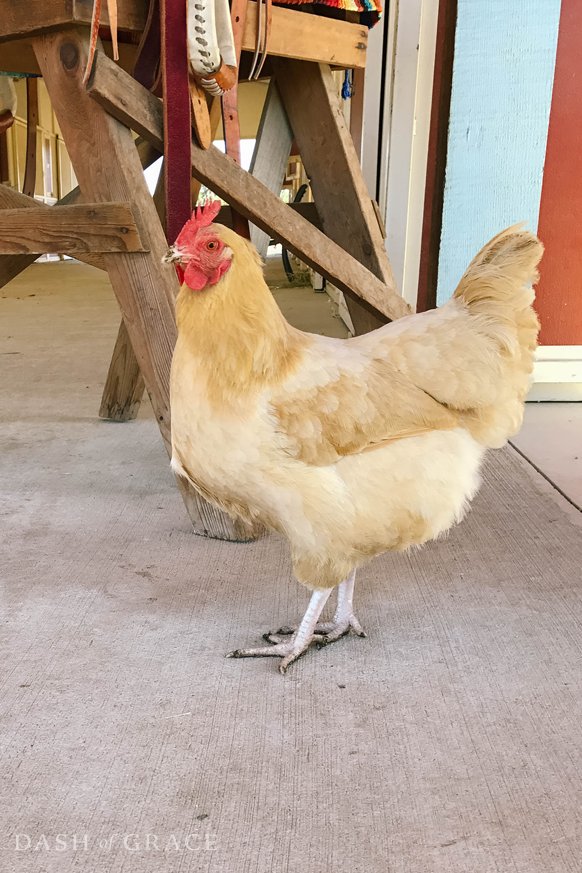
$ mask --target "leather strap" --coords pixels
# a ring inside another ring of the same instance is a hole
[[[109,23],[111,34],[113,53],[113,58],[116,62],[119,60],[118,39],[118,21],[117,0],[107,0],[108,6]]]
[[[158,97],[162,97],[161,52],[160,5],[158,0],[150,0],[149,8],[145,26],[138,46],[137,55],[133,71],[133,77],[146,88]]]
[[[87,84],[90,76],[93,64],[98,36],[101,12],[102,0],[94,0],[94,4],[92,14],[89,54],[83,80],[83,84]]]
[[[191,127],[187,37],[186,0],[161,0],[161,37],[163,80],[164,144],[164,166],[166,189],[166,232],[169,243],[173,243],[184,225],[191,217]]]
[[[260,55],[252,78],[258,80],[259,78],[268,53],[268,46],[272,23],[272,0],[265,0],[265,21],[263,38]]]
[[[251,68],[248,76],[249,80],[258,80],[268,53],[268,43],[271,29],[272,19],[272,0],[262,0],[258,0],[257,5],[257,17],[256,26],[255,49]],[[265,12],[263,17],[263,4]]]

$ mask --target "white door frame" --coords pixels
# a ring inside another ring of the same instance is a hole
[[[387,231],[386,247],[395,275],[397,284],[407,302],[415,306],[417,296],[424,203],[439,0],[391,0],[387,20],[371,32],[365,83],[362,163],[371,196],[377,198]],[[381,131],[378,118],[382,116]]]

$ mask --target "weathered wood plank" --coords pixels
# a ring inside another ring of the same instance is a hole
[[[317,209],[317,205],[313,202],[289,203],[289,208],[303,217],[311,224],[320,230],[322,229],[320,220]],[[234,228],[234,224],[232,216],[232,211],[230,206],[222,206],[216,218],[216,222],[224,225],[232,229]],[[269,235],[265,234],[266,238]]]
[[[67,203],[76,201],[80,195],[80,191],[78,187],[72,191],[52,208],[43,202],[38,201],[4,185],[0,185],[0,209],[28,209],[32,208],[48,210]],[[0,289],[34,262],[37,258],[38,254],[0,255]],[[79,260],[103,270],[106,268],[101,254],[84,254],[76,256]]]
[[[367,189],[353,140],[347,125],[337,92],[336,84],[327,65],[279,58],[273,61],[279,88],[311,185],[324,233],[340,245],[388,286],[395,289],[395,281],[375,212]],[[374,318],[353,300],[346,300],[357,334],[364,333],[380,326],[383,320]]]
[[[39,0],[27,3],[22,0],[2,0],[2,7],[0,19],[0,41],[30,36],[38,36],[73,26],[90,25],[92,16],[93,0]],[[118,16],[118,26],[121,31],[140,32],[144,29],[149,3],[145,0],[123,0],[119,3]],[[104,27],[109,25],[107,4],[103,3],[101,22]]]
[[[365,68],[368,36],[368,30],[364,25],[308,14],[284,7],[272,6],[272,24],[268,47],[269,56],[297,57],[310,61],[325,62],[335,66],[347,68]],[[257,18],[258,3],[249,1],[243,36],[242,50],[254,52],[256,44]]]
[[[34,262],[38,257],[34,255],[10,255],[0,256],[0,289]],[[25,196],[4,185],[0,185],[0,208],[41,208],[48,209],[53,208],[42,202]],[[160,157],[160,153],[152,145],[142,138],[135,141],[136,148],[143,168],[149,166]],[[77,259],[99,269],[106,270],[102,254],[77,254]],[[80,188],[78,186],[69,192],[55,204],[55,207],[72,204],[82,200]]]
[[[274,6],[272,10],[272,26],[269,42],[269,54],[274,56],[297,57],[347,68],[365,68],[368,33],[366,26],[304,13],[297,10]],[[2,0],[0,20],[0,42],[35,36],[73,26],[91,23],[93,0],[36,0],[29,4],[22,0]],[[132,32],[141,32],[144,28],[148,7],[148,0],[123,0],[119,5],[119,29]],[[249,2],[243,35],[242,50],[254,52],[256,43],[257,2]],[[101,21],[104,26],[108,25],[107,4],[103,3]],[[32,59],[29,55],[26,72],[36,72],[32,68]],[[121,45],[120,51],[131,48]],[[2,68],[13,70],[14,66]]]
[[[137,417],[145,387],[145,384],[123,319],[120,326],[102,397],[99,416],[105,419],[121,422],[133,420]]]
[[[0,211],[0,255],[58,253],[73,256],[94,252],[142,252],[148,249],[143,243],[129,202],[123,203],[92,204],[88,203],[63,206],[56,208],[33,210],[28,208],[4,209]]]
[[[259,181],[274,194],[280,195],[293,139],[293,134],[274,79],[272,79],[268,89],[257,134],[255,147],[249,171]],[[251,224],[251,239],[262,259],[266,258],[271,235]]]
[[[103,393],[99,415],[103,418],[116,421],[131,421],[137,417],[144,388],[143,380],[131,344],[126,342],[127,333],[122,318]],[[154,205],[162,226],[165,230],[165,173],[160,172],[153,198]],[[214,98],[210,105],[209,119],[211,139],[215,136],[220,120],[220,98]],[[196,202],[201,184],[193,178],[191,185],[192,203]],[[145,140],[140,139],[141,151],[146,143],[151,148]],[[160,155],[157,150],[153,150],[156,156]]]
[[[162,262],[167,243],[146,184],[130,130],[106,112],[88,96],[82,80],[88,50],[89,30],[84,28],[40,37],[34,41],[35,52],[84,197],[96,202],[129,201],[140,233],[148,234],[149,251],[133,253],[105,253],[104,257],[111,282],[119,303],[133,348],[151,400],[157,422],[167,448],[171,451],[170,428],[169,376],[176,335],[174,301],[178,285],[175,270]],[[225,515],[215,530],[208,530],[207,505],[189,484],[181,479],[178,484],[196,531],[238,540],[254,537],[254,530],[240,522],[233,522]]]
[[[194,175],[213,191],[260,228],[274,237],[306,263],[347,294],[357,299],[362,305],[386,319],[394,319],[410,314],[411,309],[398,293],[393,278],[387,275],[387,281],[383,282],[367,268],[291,209],[257,180],[213,146],[205,150],[192,142],[192,162]],[[157,148],[163,144],[163,116],[160,101],[100,53],[88,89],[90,96],[115,116],[139,132]],[[368,197],[368,203],[378,235],[379,231]]]

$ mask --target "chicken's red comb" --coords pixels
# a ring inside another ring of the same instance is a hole
[[[208,201],[204,206],[197,206],[192,213],[191,222],[199,228],[209,226],[217,216],[220,210],[222,205],[220,200]]]
[[[199,230],[210,225],[219,213],[222,204],[220,200],[210,201],[203,206],[199,206],[194,209],[190,220],[186,222],[176,240],[176,245],[186,245],[193,242]]]

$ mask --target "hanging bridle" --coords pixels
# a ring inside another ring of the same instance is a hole
[[[164,98],[166,214],[168,240],[172,243],[191,214],[190,190],[191,170],[190,146],[191,138],[191,78],[213,98],[222,97],[224,135],[227,154],[240,164],[240,134],[237,103],[238,72],[246,17],[247,0],[232,0],[229,9],[229,0],[150,0],[150,6],[134,69],[134,77],[155,94]],[[272,13],[272,0],[258,0],[256,43],[249,79],[259,79],[267,55]],[[94,0],[89,53],[84,79],[86,84],[91,74],[99,32],[102,0]],[[114,59],[118,61],[117,0],[107,0]],[[244,236],[249,236],[248,222],[235,214],[235,229]],[[206,103],[203,97],[196,100],[195,109],[208,114]],[[208,147],[210,141],[200,141],[202,148]]]

